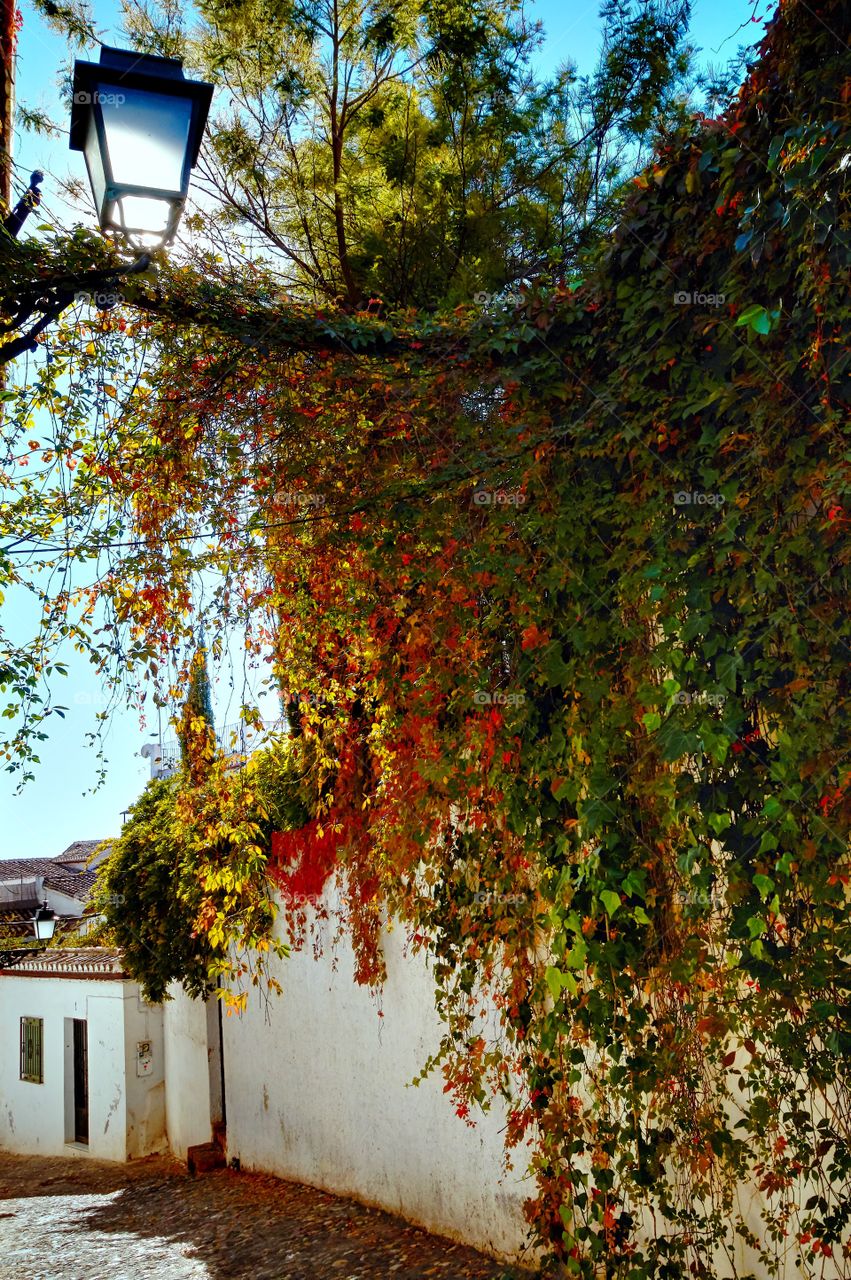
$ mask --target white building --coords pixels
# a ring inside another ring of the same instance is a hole
[[[96,878],[94,869],[109,855],[109,842],[89,840],[75,842],[56,858],[21,858],[0,860],[0,935],[21,937],[32,936],[31,922],[34,911],[45,902],[58,915],[60,935],[63,923],[76,930],[86,911],[88,900]]]
[[[163,1023],[161,1006],[147,1005],[140,997],[138,985],[125,976],[118,951],[101,948],[65,950],[53,949],[38,952],[12,968],[0,970],[0,1148],[17,1154],[62,1155],[80,1154],[107,1160],[124,1161],[166,1149]]]

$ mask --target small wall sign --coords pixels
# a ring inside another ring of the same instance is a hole
[[[151,1075],[153,1068],[152,1041],[141,1041],[136,1044],[137,1055],[136,1056],[136,1073],[137,1077],[141,1077]]]

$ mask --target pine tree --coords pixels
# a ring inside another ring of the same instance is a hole
[[[215,747],[215,728],[206,647],[202,637],[190,664],[188,693],[182,708],[179,736],[182,762],[186,765],[200,746],[202,755]]]
[[[224,275],[257,255],[273,261],[283,287],[306,299],[362,307],[379,298],[386,308],[454,306],[482,291],[495,298],[531,279],[558,277],[573,267],[578,253],[611,225],[624,179],[632,175],[659,119],[682,113],[681,90],[690,62],[685,40],[690,6],[682,0],[638,0],[603,4],[601,57],[595,74],[583,78],[568,64],[546,82],[535,75],[534,58],[543,38],[539,25],[528,21],[515,0],[199,0],[200,23],[189,28],[173,0],[125,6],[128,34],[140,48],[185,57],[192,68],[219,85],[218,108],[196,179],[208,196],[198,229],[216,243]]]

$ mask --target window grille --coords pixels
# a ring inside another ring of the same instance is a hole
[[[23,1017],[20,1020],[20,1080],[43,1084],[43,1018]]]

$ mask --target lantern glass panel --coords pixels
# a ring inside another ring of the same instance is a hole
[[[193,103],[187,98],[103,84],[98,103],[102,114],[107,150],[113,183],[117,186],[143,187],[183,194]]]
[[[47,919],[41,910],[36,916],[34,923],[37,940],[48,941],[53,937],[55,930],[55,917],[52,912]]]
[[[84,153],[96,206],[98,213],[102,210],[106,186],[106,179],[94,113],[91,112],[89,118],[84,149]]]
[[[129,195],[121,197],[116,201],[115,221],[124,232],[157,238],[164,236],[170,229],[170,222],[172,207],[168,201]]]

